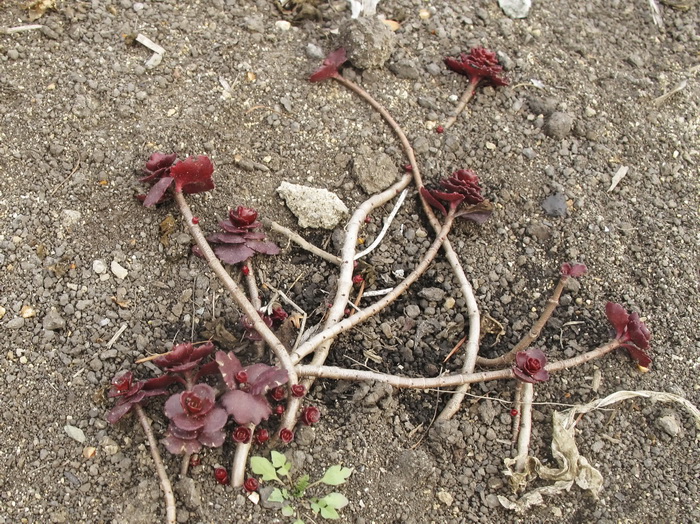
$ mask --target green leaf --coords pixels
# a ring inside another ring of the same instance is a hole
[[[347,498],[343,495],[341,493],[333,492],[320,499],[319,503],[325,503],[326,506],[337,509],[341,509],[346,506],[349,502]]]
[[[295,515],[295,511],[294,509],[291,505],[287,505],[282,508],[282,514],[285,516],[290,517]]]
[[[253,456],[250,460],[251,468],[254,473],[262,476],[263,481],[275,480],[279,481],[279,479],[272,463],[268,460],[263,457]]]
[[[309,475],[302,475],[297,481],[295,486],[295,490],[302,495],[309,485]]]
[[[271,457],[272,463],[275,468],[279,468],[283,466],[287,461],[285,455],[276,451],[272,451],[271,453]]]
[[[336,520],[340,518],[335,508],[329,507],[322,507],[320,511],[321,516],[326,519],[331,520]]]
[[[305,524],[303,520],[299,519],[297,519],[291,524]]]
[[[343,484],[352,473],[354,469],[350,468],[346,468],[339,465],[335,465],[328,468],[320,482],[324,483],[324,484],[333,486]]]
[[[292,466],[292,463],[288,461],[283,465],[277,469],[277,473],[280,475],[284,476],[288,476]]]
[[[284,503],[286,500],[282,492],[279,488],[275,488],[272,492],[268,498],[269,503],[270,502],[275,502]]]
[[[321,509],[320,505],[316,502],[311,502],[310,506],[311,506],[312,511],[316,514],[318,514]]]

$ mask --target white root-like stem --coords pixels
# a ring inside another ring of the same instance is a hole
[[[427,269],[437,254],[442,244],[446,239],[454,219],[454,215],[449,215],[440,233],[423,257],[421,261],[408,276],[378,301],[358,311],[354,314],[334,324],[311,338],[294,351],[291,357],[294,364],[298,363],[306,356],[311,353],[321,344],[343,332],[348,330],[375,315],[392,303],[412,285]]]
[[[453,387],[482,382],[515,378],[512,368],[470,373],[459,373],[427,378],[422,377],[416,378],[400,376],[365,370],[359,370],[329,366],[297,365],[296,369],[299,377],[312,377],[354,381],[374,381],[388,384],[398,388],[419,389],[430,389],[444,387]],[[588,352],[571,358],[546,364],[545,369],[550,372],[555,372],[570,368],[601,357],[621,346],[620,340],[612,340],[604,345]]]
[[[335,265],[340,265],[342,259],[312,244],[295,232],[274,221],[268,219],[264,219],[260,222],[265,226],[278,233],[282,234],[305,250]]]
[[[159,478],[162,490],[164,494],[166,505],[166,524],[176,524],[177,520],[176,515],[176,506],[173,489],[167,474],[158,449],[158,445],[151,427],[150,422],[143,409],[140,404],[135,404],[134,408],[140,423],[147,437],[148,445],[154,462],[156,471]]]
[[[261,318],[257,310],[233,280],[214,253],[199,226],[192,221],[193,216],[191,210],[182,193],[174,192],[174,197],[186,224],[195,242],[201,251],[206,261],[237,304],[252,322],[253,326],[263,339],[272,349],[282,368],[287,371],[291,385],[297,383],[297,377],[287,349]]]
[[[531,435],[532,423],[532,406],[534,394],[534,387],[532,383],[523,383],[522,388],[520,418],[520,425],[517,443],[517,453],[515,458],[516,462],[515,469],[519,472],[523,472],[527,462]]]
[[[404,189],[401,193],[394,207],[390,213],[386,218],[382,229],[371,245],[361,252],[356,254],[354,258],[357,261],[373,251],[381,242],[386,234],[392,222],[402,205],[406,197],[408,189]]]
[[[252,446],[253,438],[255,427],[252,423],[247,426],[251,431],[251,438],[248,443],[237,443],[233,461],[231,468],[231,485],[235,488],[243,486],[245,479],[245,473],[248,455]]]

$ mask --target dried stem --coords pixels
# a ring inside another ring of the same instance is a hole
[[[159,452],[157,443],[151,427],[150,422],[141,405],[135,403],[134,408],[136,412],[140,423],[146,435],[149,447],[161,485],[164,495],[166,503],[166,524],[174,524],[177,522],[176,515],[176,506],[173,489],[167,474]]]
[[[514,398],[513,405],[513,409],[517,412],[513,418],[512,425],[512,437],[511,441],[513,446],[516,444],[519,432],[520,426],[521,414],[521,410],[523,387],[523,381],[518,381],[516,385]]]
[[[478,84],[479,78],[475,77],[477,81],[470,80],[466,90],[461,97],[455,110],[454,115],[447,119],[443,126],[444,130],[450,128],[456,121],[459,116],[465,109],[469,101],[473,96],[475,91]]]
[[[247,427],[251,430],[251,440],[247,443],[237,443],[234,457],[231,469],[231,484],[234,488],[243,486],[245,479],[245,474],[247,459],[249,453],[252,446],[253,438],[253,434],[256,426],[250,423]]]
[[[250,259],[245,261],[243,267],[247,267],[247,272],[244,271],[244,275],[248,292],[250,302],[256,310],[260,310],[262,306],[259,293],[258,287],[254,273],[253,265]]]
[[[222,283],[237,304],[250,319],[255,329],[272,349],[282,368],[287,371],[291,385],[297,383],[297,377],[292,362],[284,345],[262,320],[259,315],[257,310],[251,303],[216,257],[198,225],[192,222],[192,213],[182,193],[174,192],[174,197],[193,238],[208,264]]]
[[[532,421],[532,406],[534,394],[534,385],[531,383],[523,383],[522,387],[521,412],[520,427],[519,431],[515,469],[519,472],[524,471],[529,452],[529,447],[531,435]]]
[[[310,339],[291,354],[292,361],[296,364],[309,354],[313,352],[316,347],[343,332],[355,326],[378,313],[394,301],[410,287],[427,269],[437,254],[442,244],[446,239],[454,220],[454,213],[450,212],[442,229],[420,262],[409,275],[381,299],[339,322],[335,323]]]
[[[362,381],[375,381],[388,384],[398,388],[425,389],[460,386],[474,383],[515,378],[512,368],[472,373],[447,374],[439,377],[425,378],[414,378],[369,371],[327,366],[297,365],[296,369],[299,377],[319,377],[343,380]],[[567,359],[550,363],[544,368],[550,372],[554,372],[570,368],[601,357],[621,346],[620,340],[612,340],[606,344],[586,353]]]
[[[474,369],[478,352],[480,328],[480,317],[478,308],[471,285],[467,279],[460,262],[450,242],[447,240],[441,245],[459,283],[466,305],[469,324],[468,340],[465,350],[466,354],[462,369],[463,373],[471,373]],[[419,190],[423,185],[419,169],[413,149],[404,132],[383,106],[374,99],[363,88],[338,74],[333,76],[334,79],[359,95],[381,114],[397,135],[408,158],[412,168],[412,174],[416,185]],[[450,418],[458,411],[467,388],[463,386],[451,398],[439,416],[437,420],[446,420]],[[420,197],[423,209],[437,235],[441,231],[442,227],[431,207],[421,195]]]
[[[187,476],[189,468],[190,462],[190,461],[192,454],[186,452],[183,456],[181,461],[180,472],[180,477],[183,478]]]
[[[552,294],[548,300],[545,308],[537,321],[523,338],[508,352],[498,357],[492,358],[477,357],[477,364],[486,367],[498,367],[512,363],[515,357],[515,354],[528,348],[539,336],[542,330],[552,315],[559,303],[560,297],[566,282],[571,277],[566,276],[562,276]]]
[[[284,235],[290,240],[298,245],[305,250],[327,261],[336,265],[340,265],[341,261],[340,257],[338,257],[310,243],[298,234],[274,221],[267,219],[262,220],[263,225],[270,228],[271,230]]]

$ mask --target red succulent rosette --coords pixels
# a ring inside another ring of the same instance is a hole
[[[253,492],[258,490],[259,486],[259,481],[256,479],[252,477],[246,479],[244,483],[244,487],[247,492]]]
[[[239,426],[232,432],[232,438],[234,442],[241,443],[246,443],[250,442],[252,436],[252,432],[250,428],[243,426]]]
[[[518,379],[525,382],[532,383],[543,382],[549,380],[549,373],[545,368],[547,361],[546,356],[542,350],[538,348],[533,348],[528,350],[517,352],[515,356],[515,364],[513,368],[513,372]]]
[[[561,265],[560,271],[562,276],[567,277],[577,278],[587,273],[587,268],[585,264],[579,263],[565,263]]]
[[[444,60],[445,64],[452,70],[468,77],[471,83],[498,86],[506,86],[510,83],[506,78],[502,76],[503,68],[499,63],[495,53],[482,47],[472,48],[469,54],[461,53],[459,58],[446,57]]]
[[[641,368],[648,369],[652,361],[650,357],[644,350],[649,349],[649,342],[651,338],[651,333],[647,326],[641,321],[640,316],[636,313],[629,314],[621,304],[609,302],[606,305],[606,316],[613,326],[615,330],[615,338],[621,342],[621,346],[626,348],[631,357],[636,361]]]
[[[326,58],[325,58],[321,67],[309,77],[309,82],[319,82],[333,77],[339,74],[338,70],[347,60],[346,50],[344,48],[340,48],[330,53]]]
[[[315,424],[320,421],[321,414],[319,409],[315,406],[308,406],[302,411],[301,416],[301,420],[303,424],[309,426]]]
[[[139,200],[143,201],[144,206],[149,207],[169,199],[168,190],[174,183],[176,192],[182,192],[186,194],[194,194],[214,189],[215,185],[212,176],[214,167],[210,159],[203,155],[188,158],[178,163],[176,154],[166,154],[158,152],[152,154],[143,170],[146,176],[140,178],[141,182],[151,184],[152,188],[147,195],[138,195]]]
[[[214,344],[209,342],[196,346],[189,342],[176,345],[167,353],[153,360],[153,364],[169,372],[176,373],[183,373],[191,370],[197,367],[204,358],[211,354],[214,349]]]
[[[112,386],[108,394],[109,398],[119,398],[118,402],[108,413],[105,418],[109,423],[114,424],[127,414],[135,405],[144,403],[147,398],[155,396],[162,395],[167,393],[167,387],[178,380],[174,377],[167,375],[151,379],[133,382],[133,374],[130,370],[115,377],[112,381]]]
[[[478,176],[470,169],[461,169],[452,173],[450,177],[444,179],[439,182],[441,189],[421,187],[420,191],[425,200],[433,207],[440,211],[443,215],[447,215],[448,211],[443,203],[447,204],[451,211],[455,212],[455,216],[467,218],[478,223],[482,223],[489,219],[492,212],[492,204],[482,196]],[[460,210],[457,209],[463,204],[467,205]]]
[[[280,438],[283,443],[288,444],[294,439],[294,433],[290,430],[286,428],[284,428],[280,430],[279,435]]]

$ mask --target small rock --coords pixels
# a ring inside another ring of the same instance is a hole
[[[6,324],[6,328],[11,329],[20,329],[24,326],[25,322],[25,319],[21,317],[18,317],[11,320]]]
[[[498,413],[492,401],[484,401],[479,404],[478,409],[480,417],[483,423],[490,426]]]
[[[399,79],[417,80],[421,77],[415,64],[408,60],[404,60],[393,64],[389,66],[390,71],[396,75]]]
[[[317,45],[312,43],[308,43],[306,47],[306,53],[307,57],[318,60],[321,60],[325,58],[325,54],[322,48]]]
[[[348,21],[340,30],[340,43],[346,50],[349,61],[356,67],[360,69],[381,68],[389,58],[394,49],[395,43],[395,35],[383,22],[376,17],[362,17]]]
[[[69,228],[73,226],[78,223],[82,216],[82,214],[78,211],[67,209],[62,211],[63,218],[62,223],[64,227]]]
[[[32,318],[36,316],[36,311],[33,307],[28,305],[24,305],[21,309],[20,311],[20,315],[21,317],[26,319],[28,318]]]
[[[484,504],[489,508],[494,509],[499,508],[501,505],[498,496],[494,494],[490,494],[486,496],[484,500]]]
[[[6,313],[6,309],[4,307],[0,306],[0,320],[4,317]]]
[[[289,21],[283,20],[279,20],[275,22],[275,27],[281,31],[287,31],[291,28],[291,24]]]
[[[417,318],[420,314],[420,308],[418,305],[412,304],[408,304],[405,309],[405,313],[408,317],[413,318]]]
[[[567,215],[568,211],[565,194],[561,193],[557,193],[546,198],[542,203],[542,207],[547,215],[551,216],[562,217]]]
[[[72,439],[80,443],[84,443],[86,441],[86,437],[82,429],[71,425],[64,426],[64,430],[68,435]]]
[[[532,4],[531,0],[498,0],[499,6],[509,18],[518,19],[526,18],[528,15]]]
[[[670,414],[659,418],[657,421],[657,426],[668,434],[669,436],[674,437],[678,436],[682,432],[682,427],[679,422],[675,414]]]
[[[533,96],[528,99],[528,106],[531,112],[537,115],[543,115],[548,116],[555,112],[558,104],[557,100],[553,98],[544,98]]]
[[[446,491],[439,491],[436,495],[439,501],[443,503],[448,506],[451,506],[454,500],[453,496],[448,492]]]
[[[114,259],[111,264],[110,268],[112,272],[117,278],[121,280],[125,279],[128,274],[128,271],[115,260]]]
[[[391,158],[386,154],[382,152],[374,154],[368,146],[362,145],[359,149],[353,165],[353,172],[360,185],[366,193],[371,194],[377,193],[391,186],[395,182],[398,171]]]
[[[628,56],[626,60],[630,64],[636,67],[640,68],[644,66],[644,62],[642,58],[637,54],[633,53]]]
[[[547,121],[544,128],[544,133],[549,137],[561,139],[569,135],[573,126],[573,118],[566,113],[560,112],[553,112]]]
[[[15,49],[11,49],[7,51],[7,57],[12,60],[17,60],[19,57],[19,52]]]
[[[93,271],[98,274],[102,274],[106,272],[108,270],[104,261],[98,259],[93,262]]]
[[[55,308],[51,308],[51,310],[44,316],[43,323],[43,329],[50,331],[61,330],[65,328],[66,322],[61,316]]]
[[[430,301],[438,302],[442,301],[446,294],[443,289],[434,287],[424,288],[419,291],[418,294],[420,297]]]
[[[284,182],[276,189],[292,213],[297,217],[300,226],[306,228],[319,228],[331,230],[335,228],[343,217],[348,214],[348,209],[336,194],[325,189],[315,188]]]

